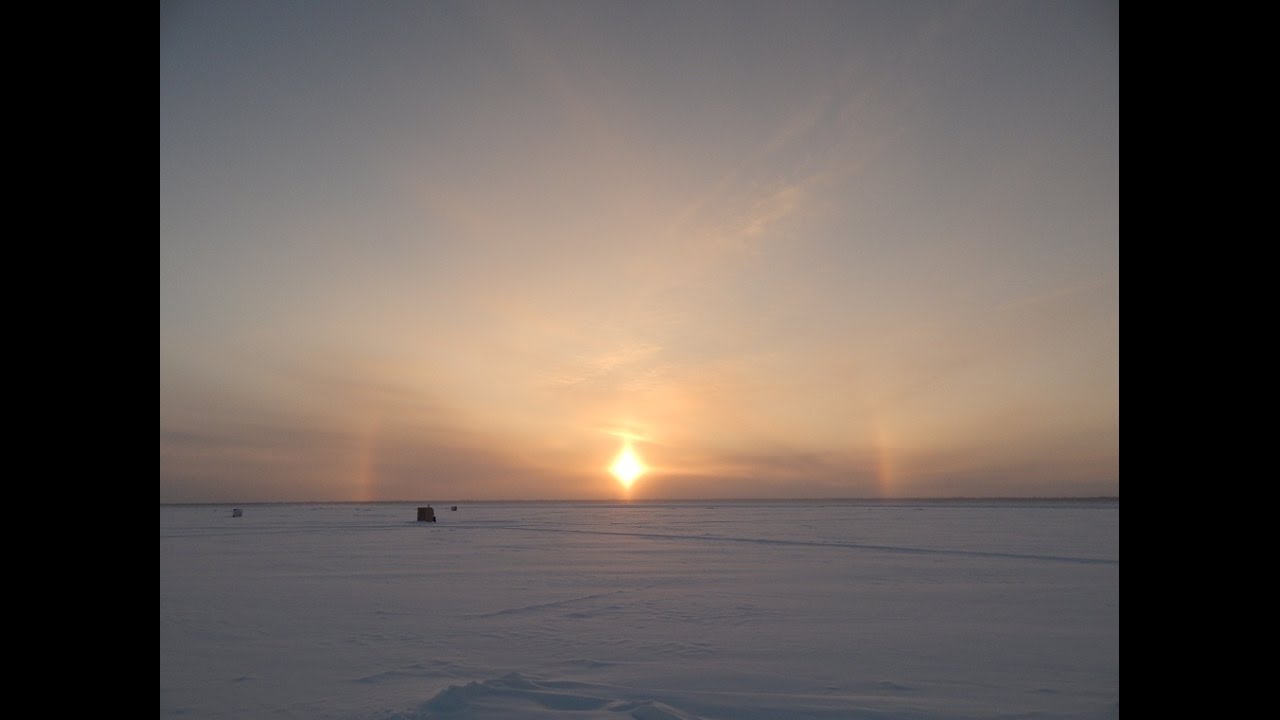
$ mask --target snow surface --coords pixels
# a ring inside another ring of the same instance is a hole
[[[244,505],[244,517],[232,518],[232,506],[160,506],[160,714],[162,718],[594,718],[650,720],[809,718],[1118,718],[1119,676],[1119,502],[845,502],[522,503],[434,505],[439,523],[415,523],[417,504]]]

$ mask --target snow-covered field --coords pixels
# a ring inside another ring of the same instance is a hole
[[[516,503],[436,505],[439,523],[417,523],[414,504],[245,505],[243,517],[232,518],[232,506],[161,506],[160,510],[160,716],[189,718],[715,718],[1118,718],[1119,676],[1119,503],[1115,502],[849,502]]]

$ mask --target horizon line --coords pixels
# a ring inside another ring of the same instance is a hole
[[[449,499],[441,500],[406,499],[384,500],[265,500],[238,502],[224,501],[159,502],[160,506],[278,505],[313,505],[434,504],[445,505],[476,504],[533,503],[598,504],[677,503],[737,502],[744,503],[795,502],[946,502],[976,501],[991,502],[1119,502],[1119,495],[1107,496],[980,496],[824,497],[802,498],[788,497],[699,498],[579,499],[554,498],[550,499]]]

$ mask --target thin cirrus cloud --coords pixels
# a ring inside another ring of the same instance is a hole
[[[620,489],[605,471],[623,439],[632,441],[651,471],[631,488],[632,497],[1117,494],[1118,477],[1118,22],[1106,5],[828,4],[483,4],[362,7],[336,3],[300,17],[292,7],[231,4],[163,8],[161,32],[161,501],[615,497]]]

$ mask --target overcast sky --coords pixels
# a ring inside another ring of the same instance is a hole
[[[160,501],[316,500],[1119,495],[1118,6],[1091,2],[307,2],[163,2],[160,17]],[[649,470],[625,491],[607,469],[627,442]]]

